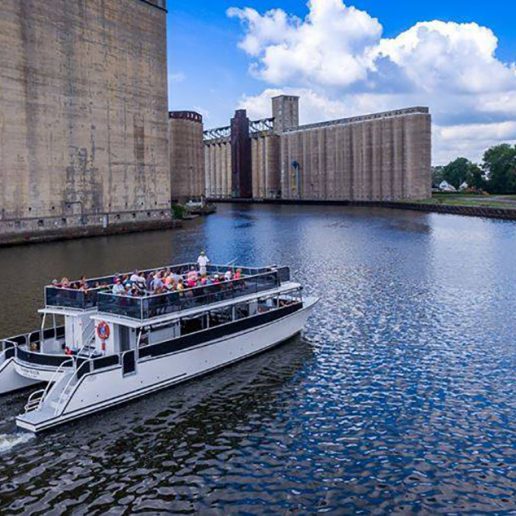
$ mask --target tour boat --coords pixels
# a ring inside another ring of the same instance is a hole
[[[111,288],[117,275],[87,280],[87,284],[95,287],[82,290],[63,288],[60,284],[45,287],[45,308],[39,311],[43,316],[41,330],[3,340],[0,344],[0,395],[41,383],[46,385],[31,394],[25,407],[25,412],[16,418],[18,427],[34,432],[39,432],[193,378],[267,350],[301,332],[318,298],[303,296],[302,286],[290,279],[290,270],[285,267],[252,268],[231,266],[232,271],[240,269],[241,278],[208,285],[154,295],[116,295]],[[185,275],[194,268],[195,264],[183,264],[161,268],[179,275]],[[207,265],[207,275],[227,272],[228,266]]]

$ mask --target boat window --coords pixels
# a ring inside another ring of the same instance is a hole
[[[139,347],[143,347],[148,346],[150,342],[149,337],[149,330],[147,329],[142,329],[140,334],[139,341]]]
[[[149,343],[152,344],[176,338],[180,336],[180,323],[176,320],[171,323],[164,325],[147,329],[148,335]]]
[[[210,310],[209,318],[210,321],[208,326],[212,327],[227,323],[232,322],[233,318],[232,313],[232,307],[227,307],[211,311]]]
[[[258,303],[257,312],[260,313],[264,313],[269,311],[277,307],[277,302],[275,296],[274,298],[270,297],[266,297],[258,299]]]
[[[248,303],[240,303],[235,305],[235,320],[246,318],[249,316],[249,307]]]
[[[187,318],[181,318],[181,334],[182,336],[190,334],[201,330],[205,328],[206,324],[205,320],[206,316],[203,314],[197,317]]]

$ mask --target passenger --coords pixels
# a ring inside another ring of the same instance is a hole
[[[177,291],[180,292],[184,291],[185,289],[182,278],[181,280],[180,278],[177,285]]]
[[[198,278],[198,274],[194,267],[192,266],[189,272],[188,271],[187,280],[188,284],[193,283],[195,284],[193,285],[194,287],[196,283]]]
[[[200,274],[202,275],[207,273],[207,266],[210,261],[205,252],[206,251],[201,251],[200,255],[197,260],[198,265]]]
[[[214,275],[213,284],[219,284],[220,282],[220,278],[218,274],[216,274]]]
[[[115,283],[112,289],[112,293],[115,295],[125,295],[126,291],[125,292],[125,287],[123,286],[121,281],[120,278],[116,278],[115,281]]]
[[[70,288],[70,282],[68,278],[67,277],[63,277],[61,281],[61,287],[66,289]]]
[[[154,273],[150,272],[147,277],[146,282],[146,289],[149,293],[150,292],[153,290],[152,284],[153,286],[154,277]]]
[[[241,271],[242,273],[241,269],[237,269],[235,273],[233,278],[234,280],[238,280],[241,279]]]
[[[132,275],[131,274],[130,280],[133,285],[138,285],[138,287],[141,287],[145,285],[145,278],[140,274],[138,270],[135,270]]]
[[[152,290],[153,290],[155,294],[161,292],[164,286],[164,284],[161,278],[161,273],[158,272],[155,277],[152,283]]]
[[[224,280],[227,281],[231,281],[232,277],[232,272],[229,268],[224,275]]]

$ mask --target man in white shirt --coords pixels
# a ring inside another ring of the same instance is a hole
[[[134,284],[136,284],[140,287],[145,286],[145,278],[140,274],[138,270],[137,270],[135,271],[134,271],[130,278],[130,282]]]
[[[112,293],[116,295],[123,295],[126,293],[125,288],[122,284],[120,279],[118,277],[115,281],[115,285],[114,283],[112,290]]]
[[[201,251],[200,255],[198,258],[197,262],[199,267],[199,271],[201,275],[202,276],[207,274],[207,266],[210,261],[208,257],[206,255],[204,251]]]

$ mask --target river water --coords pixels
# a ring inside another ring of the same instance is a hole
[[[333,513],[440,512],[507,513],[516,510],[515,460],[516,222],[365,208],[223,205],[215,216],[190,222],[180,230],[55,243],[0,250],[1,337],[37,328],[43,285],[54,278],[88,276],[195,259],[202,247],[215,263],[287,264],[309,292],[322,298],[303,335],[270,352],[202,378],[36,437],[15,430],[14,416],[22,410],[27,393],[0,398],[0,513],[192,513]]]

